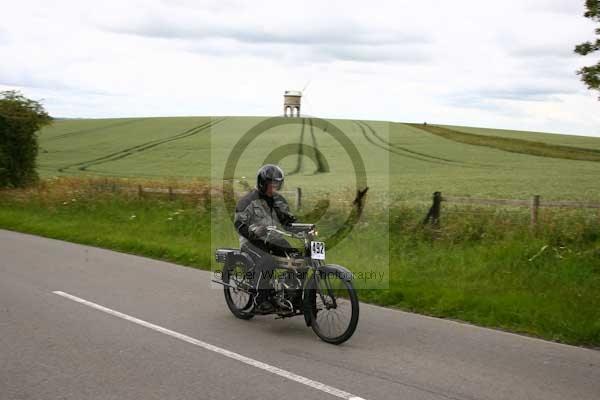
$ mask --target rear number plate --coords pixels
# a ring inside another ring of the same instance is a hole
[[[323,242],[317,242],[313,241],[312,243],[311,241],[311,258],[314,259],[321,260],[325,260],[325,243]]]

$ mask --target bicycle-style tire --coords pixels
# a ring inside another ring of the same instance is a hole
[[[348,340],[354,333],[358,325],[359,313],[359,303],[357,294],[351,281],[343,280],[339,279],[340,286],[337,290],[342,296],[336,298],[339,308],[342,302],[351,307],[351,314],[346,327],[341,332],[333,333],[326,325],[333,322],[333,319],[324,318],[318,315],[329,311],[319,305],[320,299],[323,292],[327,290],[322,283],[328,278],[318,278],[312,275],[306,287],[306,295],[310,297],[304,301],[308,301],[310,312],[310,326],[318,337],[325,342],[338,345]],[[317,288],[317,279],[320,282]]]
[[[247,300],[236,301],[234,295],[240,294],[241,291],[224,285],[224,294],[227,305],[231,312],[238,318],[245,320],[251,319],[255,315],[252,311],[253,307],[254,295],[247,294],[248,298]],[[238,267],[242,267],[244,275],[250,267],[246,258],[242,256],[233,255],[228,261],[223,268],[222,279],[224,283],[229,284],[236,282],[234,273]]]

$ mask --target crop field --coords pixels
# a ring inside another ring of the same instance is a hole
[[[237,166],[229,178],[251,184],[256,169],[266,161],[278,161],[288,173],[287,188],[301,186],[309,198],[311,193],[353,193],[356,184],[353,160],[357,159],[313,118],[294,119],[266,130],[248,143],[244,151],[240,151],[244,135],[267,118],[254,117],[174,117],[166,118],[60,120],[40,132],[39,170],[42,176],[79,175],[186,180],[195,179],[220,179],[224,177],[224,165],[239,149]],[[443,136],[432,131],[435,127],[378,121],[327,120],[348,138],[362,159],[366,181],[372,196],[391,196],[392,200],[427,201],[435,190],[445,194],[476,197],[529,198],[536,193],[548,199],[598,200],[600,196],[600,138],[445,126]]]

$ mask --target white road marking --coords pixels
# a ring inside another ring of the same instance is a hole
[[[350,400],[366,400],[344,391],[276,367],[208,343],[145,321],[86,300],[61,291],[54,291],[53,293],[122,319],[132,322],[145,327],[206,349],[243,363],[263,370],[321,391],[340,398]]]

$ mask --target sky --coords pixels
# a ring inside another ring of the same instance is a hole
[[[584,0],[535,0],[305,1],[161,0],[135,1],[21,1],[4,3],[0,20],[0,90],[18,90],[28,97],[41,101],[53,117],[105,118],[112,117],[216,115],[281,115],[284,90],[304,90],[302,113],[316,117],[421,122],[600,136],[600,93],[587,90],[575,72],[582,66],[597,63],[598,55],[579,56],[572,51],[576,44],[594,38],[595,23],[583,17]]]

